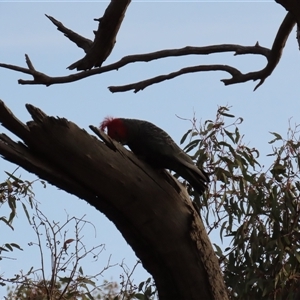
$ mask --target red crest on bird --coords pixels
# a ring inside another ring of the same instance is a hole
[[[127,139],[127,130],[125,126],[124,125],[122,120],[118,118],[108,117],[106,117],[103,121],[100,126],[100,128],[103,132],[107,127],[107,133],[111,138],[116,140],[122,143],[125,143]]]

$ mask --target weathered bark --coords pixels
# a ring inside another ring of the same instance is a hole
[[[0,134],[0,154],[7,160],[17,164],[60,188],[85,200],[108,217],[116,226],[141,260],[145,269],[152,274],[158,289],[160,300],[227,299],[227,295],[219,265],[199,215],[194,209],[185,189],[172,177],[166,172],[158,172],[139,160],[130,152],[120,145],[111,141],[105,144],[65,119],[47,116],[37,108],[27,104],[27,108],[33,119],[25,125],[18,120],[5,106],[1,100],[0,105],[0,121],[2,125],[20,138],[23,142],[16,143],[4,134]]]
[[[68,69],[86,70],[90,69],[94,67],[100,67],[104,61],[105,61],[112,51],[116,42],[116,37],[121,25],[125,15],[128,6],[131,0],[111,0],[102,18],[98,18],[99,24],[98,29],[95,33],[95,38],[89,49],[85,49],[86,54],[83,58],[69,66]],[[78,38],[78,34],[76,37]]]
[[[299,0],[275,0],[276,2],[280,4],[288,11],[293,15],[299,27],[300,25],[300,4]]]

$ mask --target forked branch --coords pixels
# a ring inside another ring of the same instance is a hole
[[[168,74],[161,75],[134,83],[120,86],[109,86],[110,92],[122,92],[132,90],[135,92],[142,90],[151,85],[189,73],[208,71],[225,71],[233,77],[220,80],[226,85],[259,80],[254,90],[264,83],[265,79],[270,76],[280,60],[287,39],[296,23],[295,17],[292,13],[288,12],[281,25],[276,35],[271,49],[260,46],[257,42],[255,46],[244,46],[232,44],[225,44],[200,47],[187,47],[176,49],[163,50],[145,54],[140,54],[127,56],[114,63],[104,66],[99,66],[102,64],[93,64],[100,67],[94,69],[78,67],[78,62],[68,68],[89,69],[89,70],[65,76],[57,77],[51,77],[43,73],[36,71],[27,54],[26,61],[28,69],[22,67],[0,63],[1,67],[28,74],[33,75],[33,80],[18,80],[18,84],[39,84],[49,86],[53,84],[59,84],[73,82],[93,75],[100,74],[114,70],[118,70],[128,64],[139,62],[147,62],[168,57],[172,57],[192,55],[206,55],[216,53],[234,52],[234,55],[254,54],[266,57],[267,63],[263,69],[256,71],[245,73],[240,72],[238,69],[228,65],[204,65],[192,66],[181,69]],[[95,45],[95,41],[93,42],[75,33],[53,18],[48,16],[49,19],[72,41],[82,48],[88,53]],[[80,62],[79,66],[83,66]],[[99,56],[97,58],[99,63]]]
[[[72,64],[67,68],[71,70],[75,69],[80,70],[88,70],[94,67],[100,67],[104,61],[105,61],[112,51],[116,42],[116,37],[125,15],[128,6],[131,0],[111,0],[102,18],[96,19],[94,20],[99,22],[98,30],[94,32],[95,38],[93,42],[91,43],[86,39],[78,35],[71,31],[67,32],[63,31],[63,27],[58,26],[58,30],[60,30],[64,32],[67,37],[85,50],[86,54],[83,58]],[[77,41],[84,41],[80,42]]]
[[[280,59],[288,37],[296,22],[294,16],[288,12],[278,31],[271,49],[269,49],[262,47],[257,43],[254,47],[247,47],[236,45],[227,45],[211,46],[217,48],[218,51],[211,52],[211,53],[226,52],[229,50],[222,49],[222,46],[229,46],[228,49],[230,49],[230,46],[235,46],[230,51],[235,51],[235,55],[248,54],[261,54],[267,58],[267,65],[261,70],[244,74],[235,68],[227,65],[204,65],[188,67],[166,75],[162,75],[138,82],[127,85],[119,86],[113,86],[109,87],[111,92],[122,92],[130,90],[137,92],[153,84],[174,78],[181,75],[189,73],[207,71],[224,71],[230,74],[233,78],[220,80],[226,85],[240,83],[252,80],[255,81],[260,80],[254,89],[255,90],[264,83],[265,79],[271,74],[276,67]],[[211,54],[209,53],[202,53],[205,54]]]

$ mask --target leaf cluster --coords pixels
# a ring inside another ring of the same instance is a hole
[[[272,144],[272,152],[268,155],[274,159],[268,168],[258,161],[259,157],[259,151],[246,145],[243,141],[243,136],[240,132],[239,126],[244,120],[229,113],[229,107],[219,107],[215,120],[207,120],[197,128],[195,120],[193,128],[186,133],[182,139],[182,144],[190,135],[190,140],[185,149],[195,160],[198,166],[202,167],[210,173],[211,181],[209,190],[199,202],[201,208],[200,213],[209,233],[218,232],[221,241],[228,246],[223,250],[220,245],[215,244],[216,251],[224,276],[230,298],[235,299],[293,299],[298,292],[300,272],[300,220],[300,183],[299,176],[300,158],[298,125],[293,129],[289,127],[286,140],[277,133],[271,132],[274,138],[268,143]]]
[[[17,214],[17,206],[21,205],[24,212],[30,224],[30,219],[27,207],[32,208],[34,203],[34,194],[32,188],[34,182],[24,181],[20,178],[18,178],[15,174],[18,169],[18,167],[13,173],[5,172],[8,178],[0,184],[0,206],[2,211],[8,211],[7,216],[5,215],[0,216],[0,221],[4,222],[10,229],[14,230],[13,221]],[[0,248],[0,260],[6,257],[1,254],[11,252],[15,249],[22,250],[22,249],[17,243],[5,241]],[[44,184],[46,183],[40,181]]]

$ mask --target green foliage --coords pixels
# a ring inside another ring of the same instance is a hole
[[[29,223],[30,222],[29,214],[27,208],[28,204],[32,209],[34,201],[34,194],[32,188],[33,182],[24,181],[14,175],[17,170],[17,168],[13,173],[5,172],[8,177],[4,182],[0,183],[0,207],[3,209],[8,208],[8,216],[4,215],[0,216],[0,221],[4,222],[10,229],[14,230],[13,225],[13,221],[16,216],[17,212],[17,208],[20,203]],[[8,254],[14,250],[14,249],[23,250],[17,243],[5,241],[0,248],[0,261],[5,257],[4,255]],[[3,282],[0,282],[0,285],[3,285]]]
[[[263,168],[258,160],[259,156],[258,150],[247,146],[243,141],[243,136],[240,132],[238,127],[243,121],[242,117],[235,119],[234,115],[228,113],[229,107],[219,107],[215,121],[207,120],[198,129],[195,123],[193,130],[189,130],[182,139],[182,144],[190,135],[191,139],[184,149],[196,160],[198,166],[202,167],[210,173],[211,181],[210,188],[201,201],[201,208],[200,212],[209,233],[218,230],[221,240],[226,239],[226,244],[230,238],[230,246],[223,251],[220,246],[215,245],[216,250],[224,275],[230,298],[235,299],[293,299],[298,290],[300,273],[300,176],[300,158],[298,128],[288,130],[287,139],[283,139],[278,133],[272,132],[273,138],[269,143],[273,145],[272,152],[268,155],[275,158],[269,168]],[[231,123],[227,125],[227,118],[231,119]]]
[[[0,217],[0,221],[2,221],[12,229],[13,229],[12,223],[16,215],[17,207],[17,203],[21,202],[25,213],[29,222],[30,222],[28,213],[24,199],[29,204],[32,209],[33,204],[33,200],[34,194],[32,190],[32,186],[33,182],[26,181],[20,180],[22,179],[16,177],[13,173],[5,172],[8,176],[7,180],[1,183],[0,184],[0,205],[2,206],[6,203],[10,209],[10,213],[8,219],[5,215]],[[15,169],[14,173],[17,171]]]
[[[156,294],[156,288],[152,278],[149,278],[145,281],[140,283],[138,287],[138,293],[135,293],[134,298],[140,300],[150,300],[155,298]]]

